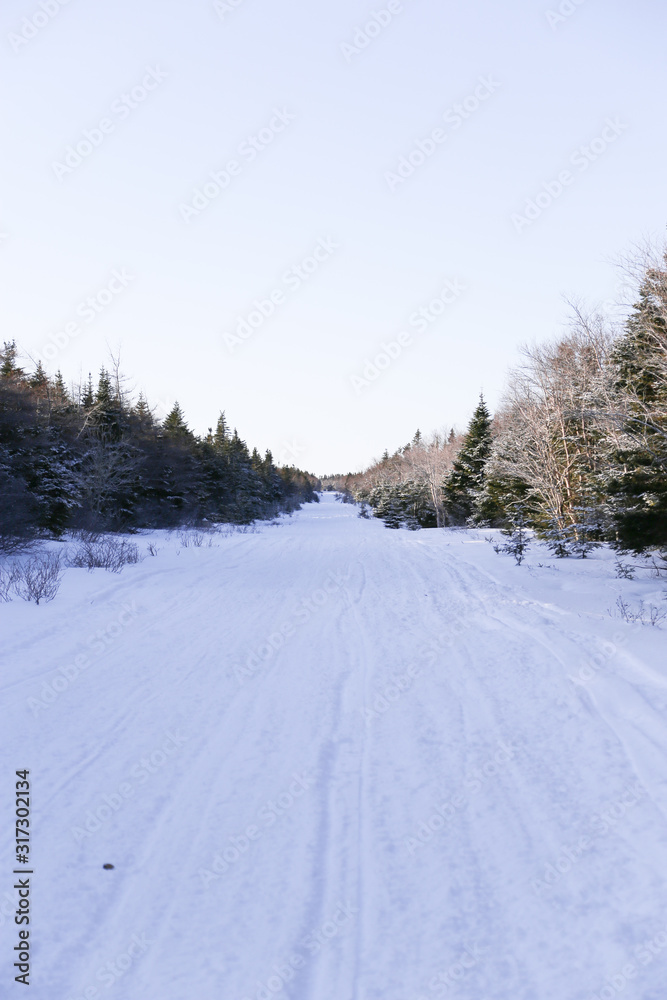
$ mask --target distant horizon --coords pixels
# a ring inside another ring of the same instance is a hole
[[[251,448],[255,446],[252,440],[248,440],[239,426],[224,408],[220,409],[211,423],[206,424],[205,429],[193,427],[187,413],[176,394],[168,407],[166,401],[154,401],[143,386],[128,390],[133,403],[142,395],[157,420],[162,421],[166,416],[170,408],[177,403],[181,406],[187,424],[198,437],[205,438],[208,432],[214,428],[220,414],[224,413],[231,427],[239,432],[239,435]],[[96,369],[90,369],[78,379],[73,377],[69,378],[61,369],[50,366],[49,361],[39,357],[32,358],[22,350],[18,341],[16,345],[20,361],[28,361],[35,368],[40,360],[48,376],[55,377],[59,371],[69,391],[76,389],[83,390],[90,375],[95,388],[101,370],[110,371],[110,364],[113,360],[112,352],[107,353],[107,363],[102,362]],[[357,469],[331,473],[321,473],[299,466],[298,461],[283,461],[278,463],[287,466],[293,465],[315,476],[319,479],[341,477],[359,474],[381,459],[381,455],[373,455]],[[427,438],[444,430],[453,430],[457,433],[462,433],[465,427],[446,422],[438,427],[428,428],[416,428],[410,432],[413,436],[417,429]],[[408,443],[408,439],[392,448],[388,445],[382,448],[382,454],[386,450],[391,454]],[[121,374],[131,381],[132,377],[130,372],[123,371],[121,365]],[[471,406],[470,416],[474,410],[476,402]],[[273,454],[274,459],[279,459],[279,455]],[[265,450],[273,451],[270,447]]]

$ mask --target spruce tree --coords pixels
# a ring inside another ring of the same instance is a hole
[[[144,392],[140,392],[138,399],[132,410],[132,415],[137,422],[141,431],[144,432],[152,429],[154,425],[153,413],[143,393]]]
[[[88,381],[81,400],[82,407],[86,410],[90,410],[95,404],[95,396],[92,378],[92,374],[89,372]]]
[[[3,350],[0,351],[0,378],[16,381],[21,381],[24,377],[23,369],[17,364],[18,352],[15,341],[4,342]]]
[[[641,551],[652,546],[667,547],[667,405],[667,387],[664,358],[667,353],[667,256],[664,270],[650,269],[640,290],[640,297],[627,321],[625,333],[616,344],[611,356],[613,386],[619,397],[624,436],[620,446],[611,455],[610,468],[600,476],[601,487],[608,497],[612,523],[611,538],[620,548]]]
[[[213,436],[213,444],[215,448],[222,449],[227,441],[229,435],[224,412],[221,412],[218,419],[215,432]]]
[[[48,377],[40,359],[35,370],[29,381],[30,386],[40,395],[44,395],[48,390]]]
[[[164,433],[170,437],[184,440],[192,438],[192,434],[186,422],[181,408],[178,402],[175,402],[170,412],[165,419],[162,426]]]
[[[443,484],[443,503],[450,516],[462,524],[468,523],[476,512],[476,505],[484,487],[486,463],[491,453],[492,443],[492,418],[481,394],[480,400],[471,420],[461,447]]]
[[[115,395],[109,374],[103,366],[100,371],[97,390],[95,396],[93,426],[98,437],[117,442],[123,435],[122,419],[122,408],[120,400]]]
[[[56,405],[63,406],[67,405],[69,402],[69,394],[60,370],[58,370],[53,380],[54,401]]]

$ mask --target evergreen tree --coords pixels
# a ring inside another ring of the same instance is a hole
[[[506,528],[512,525],[513,511],[519,507],[527,513],[530,509],[528,498],[529,486],[523,479],[493,470],[492,459],[487,464],[482,488],[476,496],[472,520],[476,525]]]
[[[413,530],[437,526],[436,518],[430,499],[428,487],[425,482],[416,480],[406,480],[402,482],[380,484],[368,491],[363,490],[356,493],[356,500],[369,505],[374,516],[384,521],[386,527],[396,529],[404,526]]]
[[[479,498],[483,490],[485,478],[485,466],[491,453],[492,443],[492,420],[482,395],[471,420],[463,442],[443,485],[443,503],[450,516],[463,524],[467,523],[473,518]]]
[[[154,424],[153,415],[143,392],[140,392],[137,402],[132,410],[133,415],[138,421],[142,429],[152,428]]]
[[[0,378],[11,380],[16,382],[21,381],[24,377],[24,370],[17,365],[18,351],[15,341],[4,342],[3,350],[0,353]]]
[[[95,405],[107,410],[111,408],[113,401],[113,397],[110,376],[103,366],[100,371],[97,390],[95,396]]]
[[[40,365],[32,377],[25,377],[18,364],[16,345],[8,342],[0,352],[0,549],[12,548],[43,532],[58,534],[70,527],[100,531],[173,526],[202,519],[244,523],[298,507],[301,502],[313,499],[316,480],[296,469],[276,470],[271,453],[251,455],[237,431],[229,431],[222,413],[215,433],[201,441],[189,428],[177,403],[161,428],[156,427],[149,405],[142,395],[133,407],[124,399],[117,367],[112,378],[103,368],[95,391],[90,376],[75,406],[70,400],[61,372],[50,380]]]
[[[81,400],[82,407],[86,410],[90,410],[95,404],[95,395],[91,373],[89,372],[88,381]]]
[[[226,424],[225,416],[224,412],[221,412],[218,419],[215,432],[213,436],[213,446],[219,449],[223,449],[228,438],[228,428]]]
[[[114,391],[110,377],[106,369],[102,367],[99,377],[92,414],[93,414],[91,424],[98,438],[104,438],[117,443],[123,435],[122,405]]]
[[[181,408],[178,402],[175,402],[172,409],[163,422],[162,427],[165,434],[172,438],[184,440],[188,440],[192,438],[192,434],[186,422]]]
[[[618,395],[622,434],[617,446],[611,453],[609,465],[600,476],[601,489],[607,496],[612,522],[611,539],[621,548],[640,551],[652,546],[667,547],[667,384],[665,359],[667,355],[667,255],[664,270],[650,269],[640,291],[639,299],[627,321],[625,333],[616,344],[610,359],[613,387]]]
[[[29,385],[39,395],[46,395],[49,387],[48,378],[41,361],[39,360],[34,373],[29,379]]]
[[[60,370],[58,370],[53,380],[53,390],[54,404],[61,406],[66,406],[69,402],[69,394]]]

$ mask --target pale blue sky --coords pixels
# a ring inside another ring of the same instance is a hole
[[[165,409],[178,397],[193,428],[204,433],[222,408],[250,444],[319,473],[353,469],[408,440],[414,431],[467,422],[481,387],[494,406],[520,342],[551,337],[565,317],[564,293],[602,301],[615,295],[620,279],[609,260],[649,233],[661,237],[667,220],[667,141],[664,124],[666,10],[657,0],[561,2],[573,12],[552,27],[546,16],[558,3],[483,0],[445,5],[426,0],[391,1],[395,11],[362,51],[342,49],[385,3],[236,0],[237,5],[159,0],[42,0],[8,0],[0,13],[5,96],[2,212],[3,334],[71,380],[104,363],[108,346],[121,347],[123,366],[140,389]],[[352,385],[383,344],[411,329],[413,339],[372,383]],[[512,217],[565,169],[570,182],[530,225],[513,224]],[[195,215],[181,208],[230,159],[238,164],[228,186]],[[444,140],[403,183],[386,179],[425,137],[441,126]],[[70,173],[55,165],[106,117],[102,141]],[[226,334],[273,292],[274,312],[235,346]],[[439,295],[448,282],[461,290],[420,333],[409,317]],[[260,133],[267,144],[252,159],[244,140]],[[467,121],[446,113],[469,97]],[[318,262],[295,271],[319,243]],[[586,170],[577,148],[594,143]],[[482,77],[488,81],[480,102],[471,98]],[[97,295],[98,315],[79,304]]]

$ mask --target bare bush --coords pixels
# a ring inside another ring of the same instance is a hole
[[[654,555],[652,558],[650,568],[652,577],[659,579],[667,575],[667,552],[662,552],[658,554],[659,563]]]
[[[0,567],[0,602],[10,602],[12,599],[11,594],[19,577],[19,567],[16,563],[5,567]]]
[[[213,540],[211,534],[206,534],[201,531],[191,531],[181,530],[178,534],[179,540],[183,548],[195,547],[198,548],[205,547],[212,548]]]
[[[59,553],[47,553],[35,557],[22,564],[14,566],[15,578],[13,583],[14,589],[18,596],[27,601],[34,601],[38,606],[41,601],[48,602],[54,599],[58,592],[60,586],[63,570],[61,564],[61,557]]]
[[[667,611],[649,603],[647,608],[641,599],[636,608],[632,608],[620,595],[616,602],[616,613],[610,610],[609,612],[612,617],[619,617],[629,623],[638,623],[643,625],[658,626],[667,618]]]
[[[147,550],[150,556],[156,556],[159,550],[155,544],[151,542],[150,542],[147,547]]]
[[[11,555],[22,552],[32,547],[35,539],[8,534],[3,534],[0,529],[0,552],[4,555]],[[3,496],[3,504],[6,503],[6,497]]]
[[[139,550],[135,543],[120,539],[110,538],[100,538],[82,542],[74,552],[68,551],[67,562],[68,566],[87,569],[102,568],[112,572],[120,572],[125,564],[137,564],[140,560]]]

